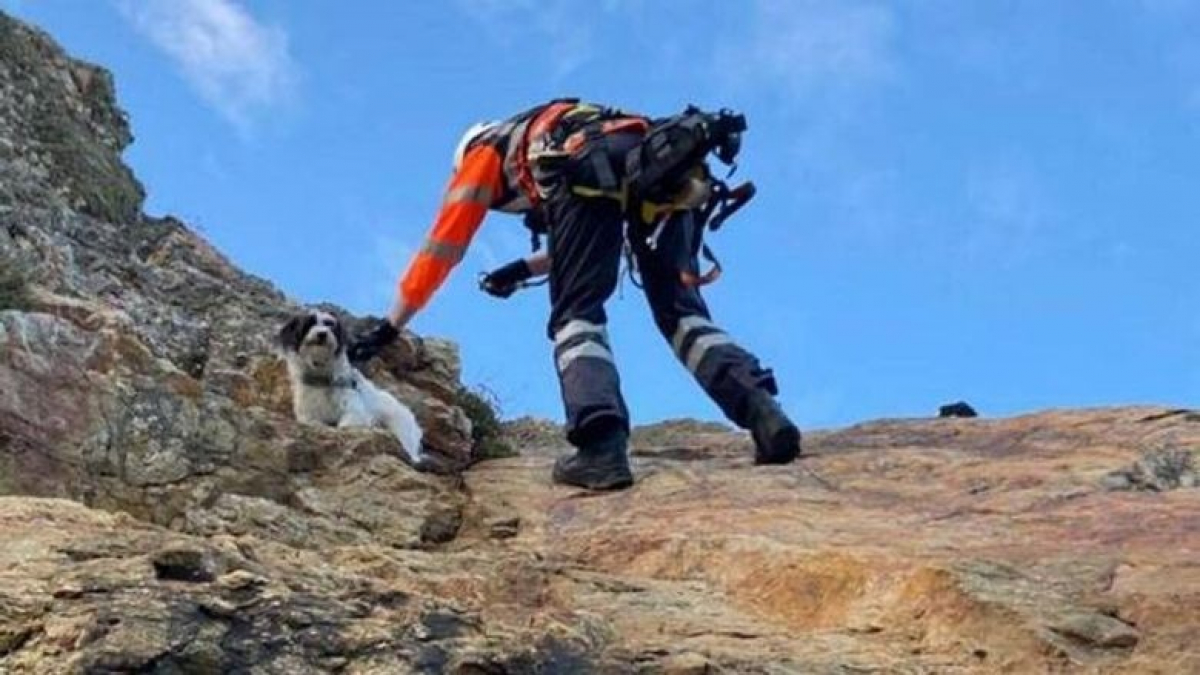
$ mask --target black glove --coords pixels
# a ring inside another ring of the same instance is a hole
[[[502,298],[508,298],[517,290],[520,284],[532,276],[532,272],[525,260],[521,259],[505,265],[491,272],[481,275],[479,283],[481,290],[495,297]]]
[[[375,327],[358,337],[348,349],[347,354],[350,361],[354,363],[362,363],[368,361],[375,356],[385,347],[394,341],[399,336],[399,332],[388,320],[382,320]]]

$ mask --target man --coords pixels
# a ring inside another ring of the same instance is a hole
[[[424,245],[403,276],[389,318],[358,340],[351,350],[351,359],[366,361],[392,340],[425,304],[464,255],[468,245],[489,210],[524,214],[529,227],[548,233],[549,254],[512,268],[518,274],[549,271],[551,311],[548,325],[566,414],[567,438],[577,452],[555,462],[554,482],[597,490],[623,489],[633,484],[627,453],[629,417],[620,389],[619,375],[608,342],[604,304],[616,288],[627,223],[639,235],[630,237],[656,323],[680,359],[731,421],[753,433],[758,464],[784,464],[800,455],[800,432],[777,404],[774,375],[712,322],[693,276],[699,236],[696,211],[707,197],[706,155],[711,151],[727,164],[734,162],[745,120],[730,113],[703,113],[691,107],[684,115],[658,120],[568,99],[543,104],[507,120],[474,125],[462,138],[455,153],[454,171],[441,208]],[[652,227],[659,233],[653,249],[642,235]]]

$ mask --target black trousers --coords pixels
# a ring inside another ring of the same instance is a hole
[[[571,191],[570,184],[594,185],[603,176],[596,176],[589,160],[574,168],[567,183],[550,195],[543,205],[552,261],[550,276],[551,313],[547,332],[554,343],[554,354],[565,411],[568,440],[577,447],[618,429],[629,429],[629,415],[621,391],[620,378],[608,338],[605,304],[617,287],[625,235],[625,215],[618,200],[601,197],[583,197]],[[757,389],[777,393],[773,374],[714,323],[698,288],[681,283],[680,269],[696,270],[700,233],[692,212],[676,212],[662,232],[654,251],[643,245],[640,233],[631,236],[646,296],[657,326],[681,361],[732,423],[747,428],[751,396]],[[623,167],[624,155],[637,139],[618,138],[605,141],[611,167]]]

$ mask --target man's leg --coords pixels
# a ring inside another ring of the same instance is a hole
[[[659,239],[656,252],[640,245],[635,247],[645,292],[657,325],[677,356],[729,420],[741,428],[750,430],[755,440],[757,462],[771,464],[792,462],[800,453],[800,432],[776,402],[777,386],[771,370],[764,368],[754,355],[734,342],[729,335],[714,323],[698,288],[685,285],[679,277],[681,268],[696,273],[696,252],[700,234],[690,212],[674,213]]]
[[[630,419],[620,390],[619,376],[608,340],[604,304],[616,287],[623,241],[623,216],[616,200],[580,197],[563,192],[546,204],[549,227],[549,247],[553,262],[550,274],[551,313],[549,328],[566,416],[568,440],[579,450],[575,455],[558,460],[554,473],[555,482],[594,489],[620,489],[633,484],[626,451]]]

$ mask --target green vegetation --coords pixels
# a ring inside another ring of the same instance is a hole
[[[501,422],[498,402],[495,394],[483,387],[470,388],[462,387],[458,390],[457,403],[464,411],[472,423],[473,460],[478,461],[516,456],[517,452],[506,439],[503,426]]]
[[[32,303],[30,288],[30,271],[27,266],[17,261],[7,254],[0,253],[0,311],[7,310],[28,310]]]

